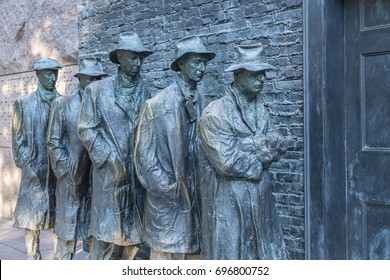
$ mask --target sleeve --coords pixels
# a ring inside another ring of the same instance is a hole
[[[200,119],[198,131],[202,147],[206,157],[214,168],[221,176],[254,180],[260,180],[261,178],[263,168],[260,154],[256,147],[257,145],[253,136],[245,137],[240,137],[234,133],[227,119],[210,114],[204,114]]]
[[[100,133],[101,123],[101,116],[99,112],[99,107],[98,101],[96,97],[96,93],[88,86],[86,88],[84,93],[79,116],[78,129],[78,133],[80,140],[87,150],[89,154],[90,158],[94,165],[98,168],[102,166],[107,159],[110,154],[110,150],[107,144],[104,140]]]
[[[152,192],[156,195],[167,195],[172,190],[176,188],[176,183],[172,174],[168,174],[164,169],[161,162],[156,154],[158,137],[157,133],[156,120],[154,117],[153,111],[148,101],[143,107],[138,128],[136,137],[135,152],[134,151],[135,159],[135,164],[137,175],[142,185],[147,191]]]
[[[275,126],[272,121],[269,117],[268,120],[265,133],[266,137],[266,145],[272,156],[273,161],[275,161],[279,160],[282,155],[286,152],[287,148],[287,143],[284,137],[276,130]]]
[[[60,178],[66,174],[69,170],[69,155],[67,150],[63,144],[64,132],[65,126],[63,112],[60,101],[57,99],[52,102],[48,130],[48,140],[47,144],[48,152],[52,166],[53,171],[57,178]]]
[[[23,108],[21,102],[18,100],[16,100],[13,105],[12,129],[12,148],[13,156],[15,163],[17,167],[22,168],[25,163],[29,160],[30,148],[28,147],[27,134],[26,125],[23,114]]]

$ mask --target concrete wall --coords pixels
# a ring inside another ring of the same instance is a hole
[[[73,76],[77,69],[78,47],[77,24],[77,9],[76,0],[63,1],[57,0],[20,0],[16,1],[6,0],[0,2],[0,125],[0,219],[4,218],[11,219],[13,214],[20,183],[20,171],[13,163],[11,148],[11,130],[12,104],[15,99],[36,89],[37,81],[35,74],[32,70],[33,63],[40,58],[49,56],[58,60],[66,66],[59,73],[59,79],[57,85],[58,91],[62,94],[74,88],[77,81]]]
[[[276,66],[277,70],[269,73],[264,89],[265,100],[270,104],[272,115],[282,133],[290,139],[289,144],[290,148],[285,157],[272,167],[272,178],[275,187],[274,191],[282,219],[285,239],[292,259],[304,259],[304,205],[303,164],[303,38],[303,0],[297,0],[168,0],[132,1],[118,0],[78,0],[79,18],[79,57],[92,55],[99,56],[112,75],[117,67],[109,61],[108,52],[115,48],[118,34],[125,31],[136,31],[146,45],[156,52],[145,60],[143,67],[143,74],[152,92],[167,86],[174,72],[168,69],[174,55],[173,49],[175,41],[187,35],[199,35],[209,49],[218,53],[216,58],[210,62],[207,68],[208,73],[202,81],[203,90],[213,97],[223,96],[227,84],[231,82],[232,75],[223,71],[232,63],[234,46],[240,44],[263,43],[270,63]]]
[[[65,1],[59,0],[2,0],[0,4],[0,75],[30,71],[34,62],[38,59],[44,57],[49,56],[60,61],[66,65],[73,64],[77,64],[78,55],[77,54],[78,43],[77,36],[77,0],[69,0]]]

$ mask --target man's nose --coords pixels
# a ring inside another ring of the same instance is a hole
[[[265,75],[261,75],[260,77],[260,81],[263,82],[266,80],[266,76]]]
[[[134,65],[138,67],[142,66],[141,65],[141,61],[140,58],[137,57],[134,61]]]
[[[198,69],[203,72],[205,71],[205,63],[204,62],[200,62],[199,67]]]

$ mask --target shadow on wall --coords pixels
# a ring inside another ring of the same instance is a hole
[[[77,7],[77,0],[70,0],[66,1],[58,0],[38,0],[34,1],[24,0],[15,1],[9,0],[0,1],[0,75],[18,73],[32,70],[33,64],[37,59],[48,56],[58,60],[65,65],[76,64],[78,57]]]

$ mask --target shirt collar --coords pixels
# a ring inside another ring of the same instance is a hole
[[[119,85],[124,88],[130,88],[134,87],[138,85],[140,79],[138,74],[138,78],[134,80],[129,80],[128,77],[127,78],[119,67],[118,69],[118,76],[117,74]]]
[[[38,82],[38,89],[37,91],[40,96],[44,102],[48,103],[50,104],[55,98],[59,96],[59,95],[55,88],[53,91],[46,90],[40,82]]]
[[[255,122],[254,124],[253,121],[249,121],[249,113],[252,113],[254,118],[256,118],[258,102],[258,98],[253,99],[255,100],[250,101],[244,96],[238,92],[238,89],[233,85],[235,84],[231,84],[229,87],[231,94],[232,92],[233,99],[237,105],[238,108],[244,121],[251,130],[252,132],[256,132],[257,127],[256,126],[256,120],[254,120]],[[252,110],[252,112],[248,112],[248,110]]]
[[[193,103],[196,103],[198,99],[199,95],[196,85],[195,87],[192,87],[184,81],[180,75],[179,74],[176,78],[176,83],[181,93],[185,100],[192,100]]]

